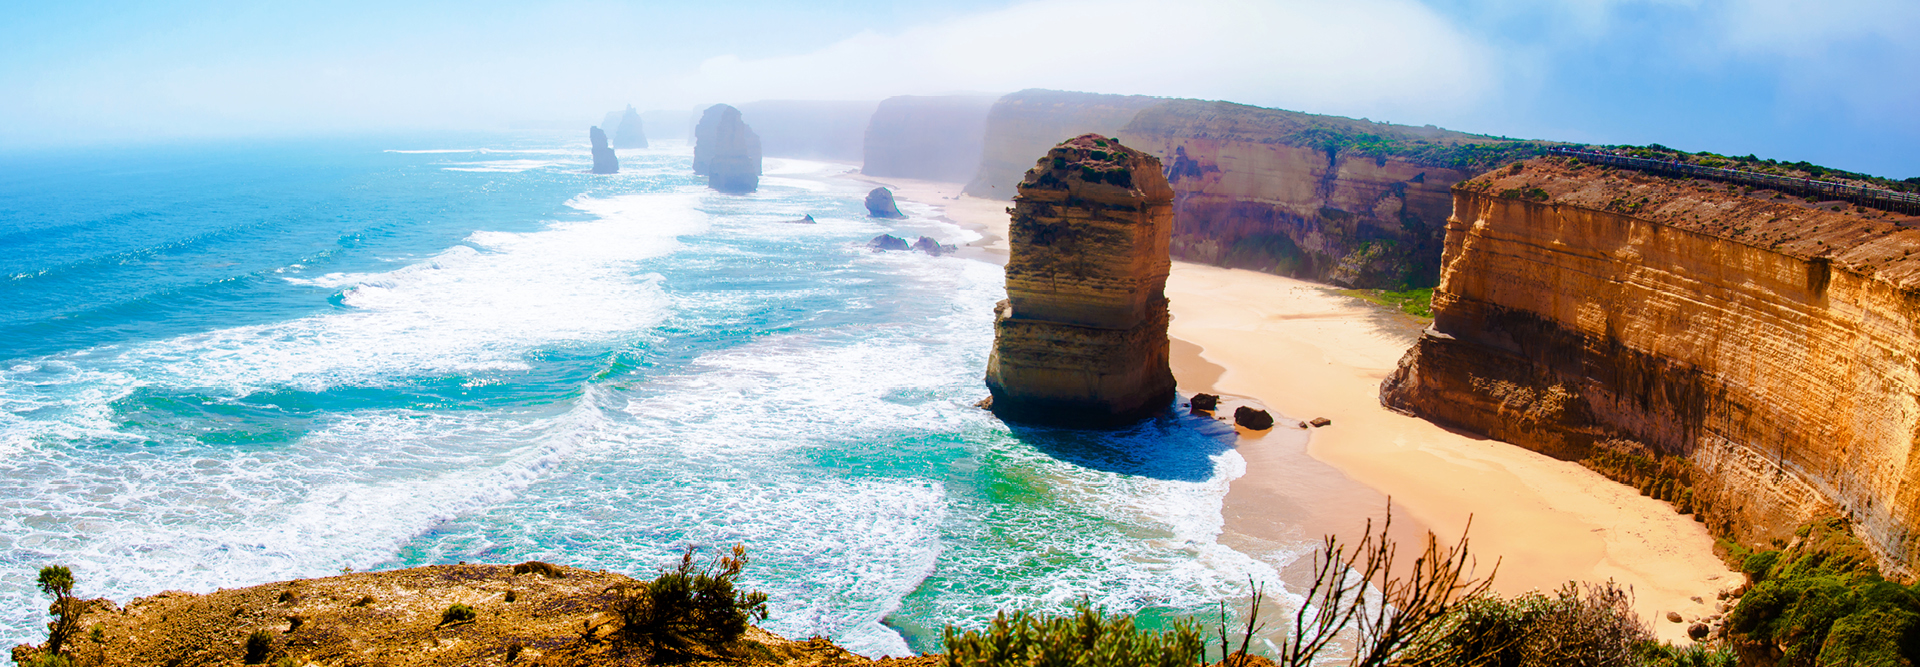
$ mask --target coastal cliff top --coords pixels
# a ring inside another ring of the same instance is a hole
[[[1042,197],[1049,200],[1071,197],[1107,204],[1122,204],[1137,199],[1170,203],[1174,192],[1163,175],[1159,159],[1142,151],[1122,146],[1119,140],[1089,133],[1065,141],[1052,148],[1027,173],[1020,185],[1016,202],[1034,198],[1037,192],[1058,192],[1062,194]]]
[[[1920,218],[1834,201],[1818,201],[1769,190],[1703,179],[1672,177],[1587,163],[1571,158],[1549,157],[1520,162],[1460,183],[1455,190],[1504,198],[1606,211],[1716,237],[1802,259],[1827,258],[1833,266],[1880,279],[1905,288],[1920,288]]]
[[[1335,155],[1398,159],[1424,166],[1475,172],[1538,155],[1549,143],[1452,131],[1430,125],[1419,127],[1367,120],[1266,108],[1227,102],[1174,99],[1141,110],[1120,132],[1125,135],[1150,137],[1165,136],[1201,137],[1229,141],[1309,147]]]
[[[639,652],[624,652],[607,637],[620,626],[613,604],[621,587],[640,583],[624,575],[537,563],[517,565],[446,565],[298,580],[199,594],[172,591],[134,600],[123,607],[104,599],[87,601],[79,638],[69,644],[80,665],[242,665],[250,636],[259,631],[270,637],[264,656],[254,662],[335,665],[596,665],[647,664]],[[729,657],[695,658],[687,664],[782,665],[870,664],[824,639],[791,641],[752,626]],[[447,619],[454,604],[466,605],[473,614],[469,620]],[[926,662],[922,659],[886,662],[898,665]]]

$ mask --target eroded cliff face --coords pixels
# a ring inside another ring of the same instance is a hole
[[[1842,512],[1895,575],[1911,573],[1920,545],[1914,538],[1919,527],[1920,461],[1913,453],[1920,426],[1920,319],[1920,220],[1829,203],[1818,205],[1724,184],[1666,178],[1544,158],[1504,169],[1455,187],[1439,286],[1434,293],[1435,322],[1382,387],[1382,400],[1391,407],[1564,458],[1579,459],[1604,451],[1685,457],[1692,465],[1693,507],[1716,532],[1759,547],[1820,514]]]
[[[971,176],[979,162],[988,109],[994,104],[995,98],[988,96],[898,96],[883,100],[873,112],[865,131],[862,173],[877,176],[960,182]]]
[[[1006,95],[994,102],[985,119],[985,137],[976,165],[970,165],[964,193],[977,197],[1006,200],[1014,196],[1026,172],[1032,165],[1032,157],[1046,151],[1064,139],[1090,133],[1113,137],[1141,110],[1162,102],[1160,98],[1029,89]]]
[[[696,128],[693,167],[695,174],[707,176],[710,188],[729,193],[750,193],[757,190],[758,179],[762,172],[761,142],[757,134],[743,121],[741,111],[729,105],[720,104],[707,108]]]
[[[981,166],[965,192],[978,197],[1008,198],[1029,156],[1062,137],[1087,132],[1108,134],[1159,157],[1176,192],[1172,255],[1189,261],[1256,270],[1359,287],[1431,286],[1437,275],[1452,185],[1480,171],[1537,153],[1537,144],[1469,134],[1217,102],[1033,90],[1003,96],[989,116]]]
[[[1030,170],[1018,189],[1009,230],[1010,251],[1006,269],[1008,299],[996,307],[996,338],[986,375],[994,413],[1012,421],[1075,425],[1121,424],[1166,409],[1176,387],[1168,360],[1168,303],[1163,293],[1171,262],[1166,250],[1172,226],[1172,195],[1156,158],[1091,133],[1057,145]]]
[[[862,159],[864,137],[869,120],[878,105],[877,101],[787,100],[764,100],[739,105],[742,115],[753,120],[754,131],[762,138],[764,156],[856,163]]]

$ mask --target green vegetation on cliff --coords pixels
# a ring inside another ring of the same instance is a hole
[[[1866,546],[1852,534],[1846,520],[1833,517],[1803,526],[1783,549],[1745,555],[1741,566],[1755,582],[1729,616],[1727,630],[1741,651],[1743,664],[1777,664],[1783,667],[1893,667],[1920,664],[1920,586],[1906,586],[1883,578]]]

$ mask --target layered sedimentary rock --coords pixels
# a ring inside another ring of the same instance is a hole
[[[862,161],[865,132],[870,119],[879,103],[875,101],[767,100],[738,105],[744,117],[752,118],[755,131],[762,138],[764,156],[856,163]]]
[[[1013,197],[1025,173],[1032,165],[1032,156],[1045,152],[1063,139],[1089,133],[1114,136],[1141,110],[1162,102],[1160,98],[1029,89],[1006,95],[995,101],[986,116],[983,142],[977,167],[969,176],[964,192],[975,197],[1006,200]]]
[[[599,174],[612,174],[617,173],[619,168],[617,157],[613,149],[609,147],[607,137],[600,127],[591,127],[590,132],[591,151],[593,162],[592,173]]]
[[[610,144],[617,149],[643,149],[649,147],[644,131],[642,118],[632,106],[628,106],[620,116],[618,124],[613,132]]]
[[[866,197],[864,203],[871,217],[884,218],[902,218],[906,217],[899,210],[890,190],[882,187],[873,189]]]
[[[987,115],[996,98],[988,96],[900,96],[883,100],[874,111],[865,131],[862,173],[877,176],[960,182],[972,176],[979,163]],[[1036,154],[1052,143],[1048,143],[1027,155]],[[1070,135],[1053,137],[1055,142]]]
[[[1489,168],[1535,153],[1536,145],[1453,132],[1215,102],[1172,100],[1142,110],[1119,133],[1130,144],[1163,156],[1176,197],[1173,255],[1188,261],[1256,270],[1358,287],[1430,286],[1437,278],[1452,185]]]
[[[1818,204],[1718,183],[1671,179],[1552,159],[1533,160],[1456,186],[1433,324],[1381,389],[1387,406],[1571,460],[1606,453],[1679,456],[1690,462],[1691,505],[1714,531],[1760,547],[1825,512],[1842,512],[1893,573],[1909,573],[1920,548],[1920,456],[1920,357],[1920,220],[1832,203]]]
[[[739,110],[726,104],[718,104],[707,109],[696,127],[693,166],[695,174],[707,176],[709,186],[716,190],[731,193],[749,193],[757,190],[758,179],[762,171],[761,140],[744,121]]]
[[[1168,246],[1172,225],[1172,192],[1155,157],[1090,133],[1055,146],[1028,173],[1019,186],[1009,230],[1010,253],[1005,267],[1008,298],[996,307],[996,338],[986,375],[993,412],[1008,420],[1047,424],[1106,425],[1122,423],[1160,412],[1169,406],[1175,386],[1169,365],[1168,304],[1163,291],[1170,267]]]

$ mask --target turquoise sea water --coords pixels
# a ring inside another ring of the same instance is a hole
[[[904,222],[867,219],[849,166],[771,158],[759,194],[718,195],[691,174],[685,145],[621,152],[622,174],[593,177],[583,134],[499,133],[0,155],[0,575],[0,642],[39,641],[46,605],[32,586],[32,571],[51,561],[74,566],[82,595],[126,599],[170,589],[201,591],[332,573],[461,561],[546,561],[646,576],[688,546],[749,545],[748,583],[772,595],[771,630],[790,636],[827,635],[866,655],[935,650],[944,624],[981,625],[999,608],[1059,609],[1080,598],[1152,619],[1202,611],[1243,594],[1248,576],[1275,582],[1271,566],[1217,543],[1226,483],[1244,468],[1226,430],[1205,420],[1164,419],[1116,434],[1009,428],[978,408],[994,303],[1004,295],[998,266],[972,259],[867,251],[863,243],[879,233],[963,243],[978,237],[909,202]],[[810,213],[820,225],[783,224]]]

